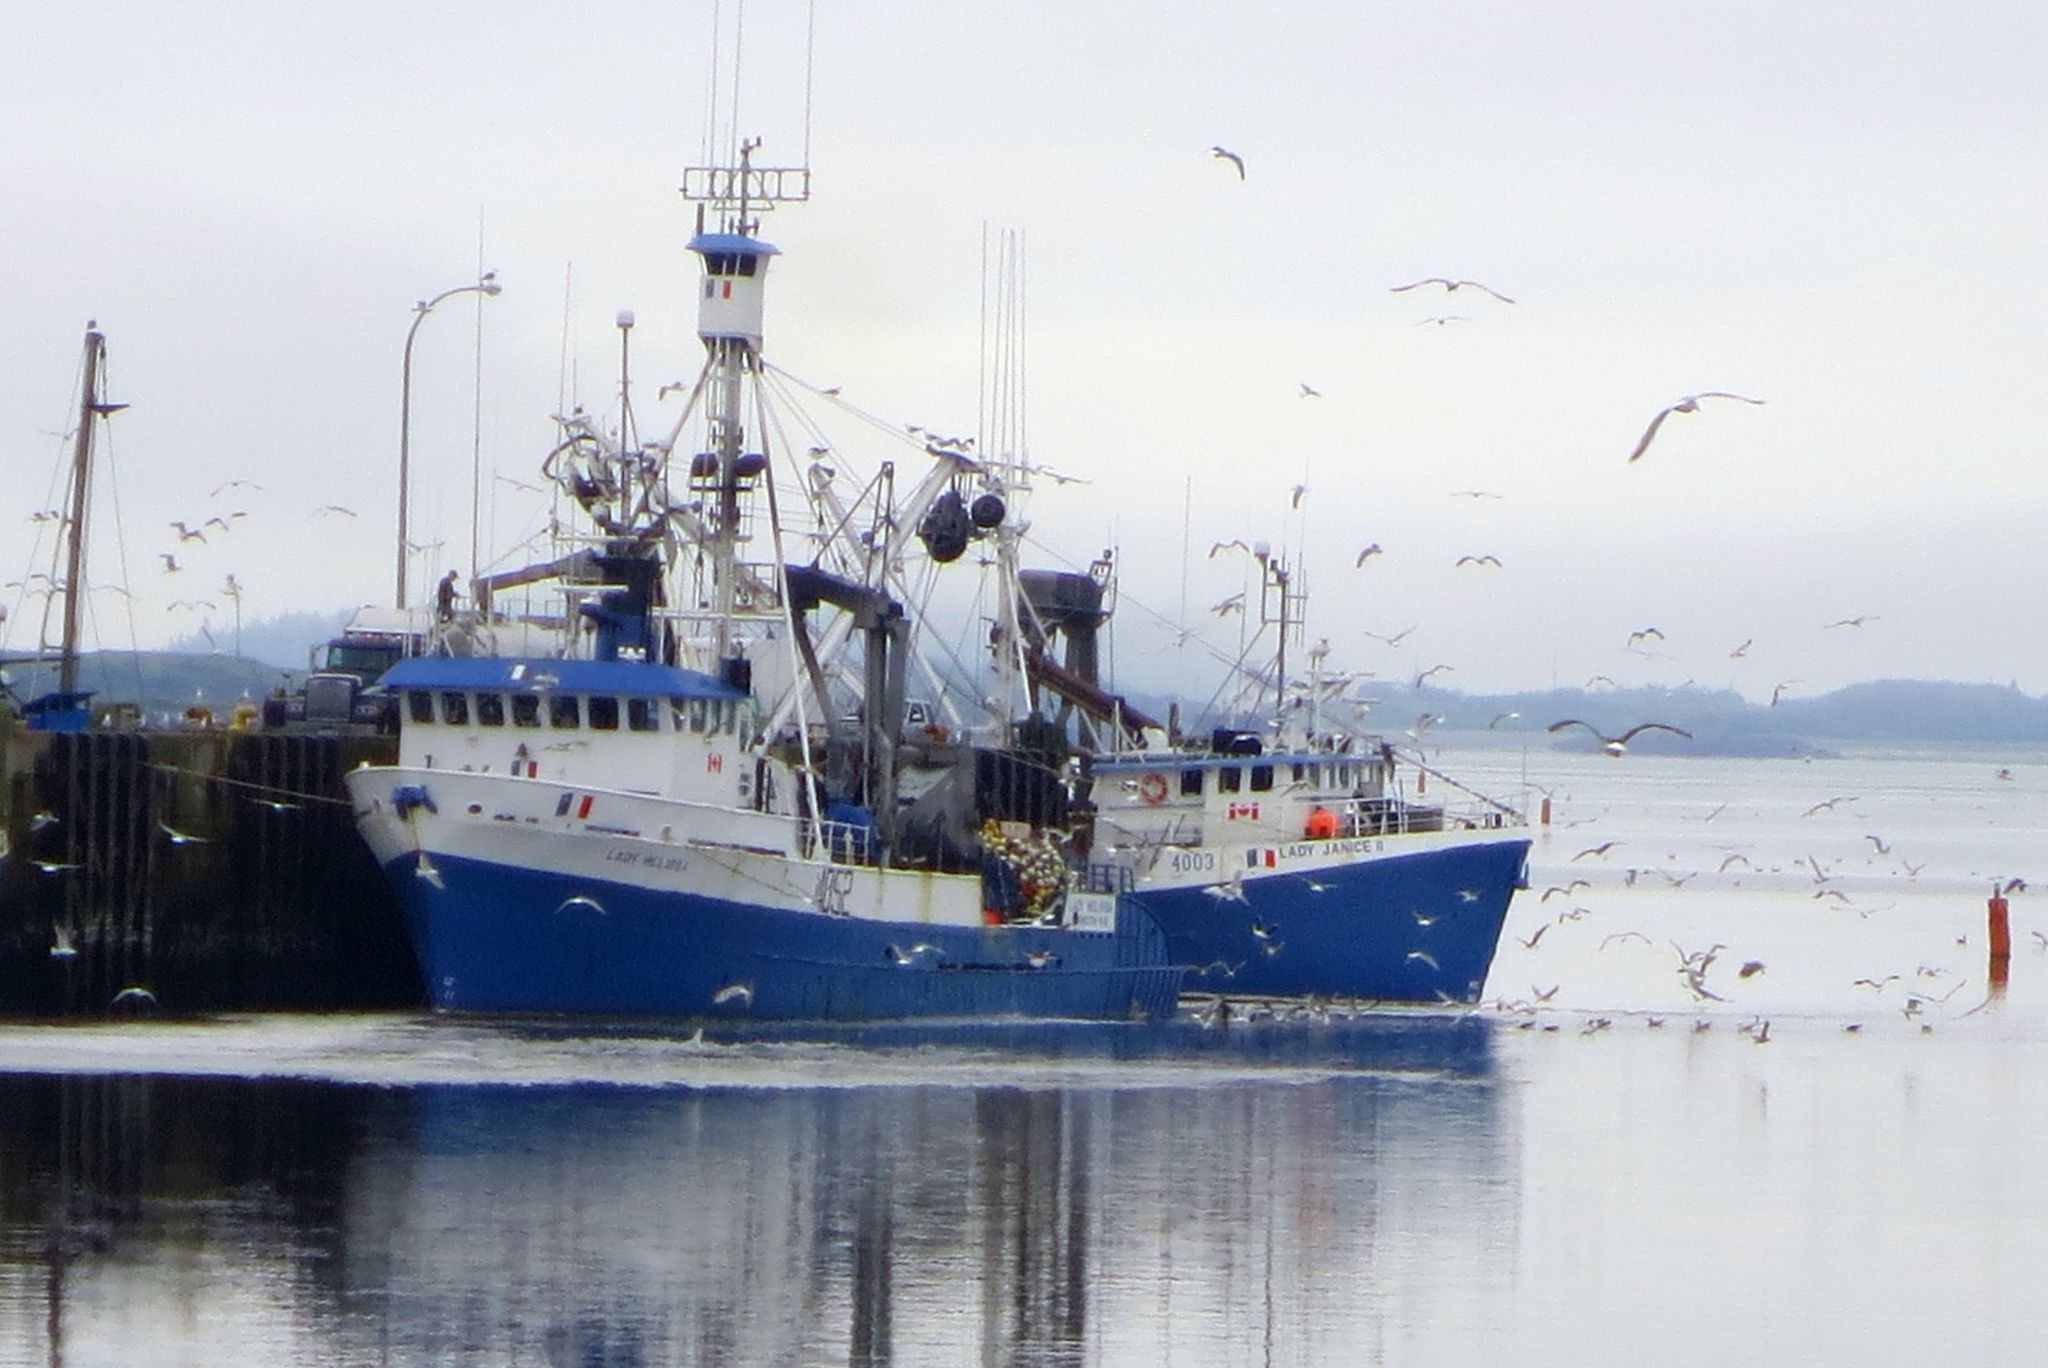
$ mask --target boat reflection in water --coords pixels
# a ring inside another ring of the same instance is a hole
[[[308,1362],[537,1357],[556,1362],[1208,1362],[1335,1360],[1430,1322],[1437,1298],[1468,1307],[1508,1287],[1514,1204],[1485,1022],[1410,1020],[1279,1031],[1253,1050],[1211,1034],[1153,1049],[1103,1032],[1052,1058],[891,1038],[889,1051],[757,1041],[724,1049],[760,1055],[759,1084],[639,1087],[590,1082],[513,1085],[0,1075],[0,1361],[183,1361],[194,1345],[216,1358]],[[617,1045],[585,1034],[570,1047],[597,1058]]]

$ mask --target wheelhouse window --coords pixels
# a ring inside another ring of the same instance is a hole
[[[627,722],[630,730],[645,732],[658,731],[660,727],[659,700],[645,697],[632,697],[627,700]]]
[[[1184,796],[1200,796],[1203,792],[1203,770],[1198,767],[1182,769],[1180,776],[1180,793]]]
[[[431,724],[434,720],[434,709],[432,694],[425,690],[412,690],[407,693],[409,720],[416,724]]]
[[[615,696],[595,695],[588,700],[588,724],[592,729],[617,730],[619,725],[619,701]]]
[[[1271,791],[1274,781],[1274,765],[1255,765],[1250,769],[1250,786],[1253,792]]]
[[[693,734],[705,732],[711,705],[708,700],[698,698],[690,700],[688,712],[688,727]]]
[[[469,718],[468,696],[464,691],[450,690],[442,693],[442,713],[444,723],[453,726],[467,725]]]
[[[476,699],[476,714],[478,725],[488,727],[499,727],[504,725],[505,715],[504,695],[494,692],[479,692]]]
[[[1233,766],[1218,768],[1219,791],[1229,793],[1239,792],[1242,786],[1243,772],[1241,768]]]
[[[577,729],[580,725],[580,698],[574,695],[556,694],[549,699],[549,726],[556,729]]]
[[[514,727],[535,728],[540,726],[540,712],[538,696],[531,694],[514,694],[511,699],[511,717]]]

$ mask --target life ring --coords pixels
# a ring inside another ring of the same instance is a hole
[[[1166,777],[1156,772],[1145,774],[1139,781],[1138,792],[1141,799],[1145,804],[1154,806],[1164,803],[1168,795],[1168,787]]]

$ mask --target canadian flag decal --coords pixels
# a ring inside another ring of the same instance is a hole
[[[1234,821],[1242,819],[1255,820],[1259,819],[1260,805],[1255,801],[1238,802],[1233,800],[1227,807],[1226,819]]]

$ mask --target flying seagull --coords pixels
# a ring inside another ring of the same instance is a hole
[[[1322,397],[1321,392],[1306,382],[1300,382],[1300,398],[1313,398]]]
[[[1212,147],[1212,155],[1216,158],[1227,160],[1236,168],[1241,180],[1246,179],[1246,170],[1242,157],[1235,153],[1219,145]]]
[[[1618,757],[1624,754],[1627,744],[1641,733],[1651,730],[1667,731],[1688,739],[1692,739],[1689,732],[1671,725],[1653,722],[1638,724],[1617,737],[1607,736],[1591,724],[1578,719],[1563,719],[1549,725],[1546,730],[1553,733],[1572,726],[1581,727],[1591,732],[1600,740],[1605,751],[1611,756]]]
[[[1673,413],[1696,413],[1700,400],[1710,398],[1721,398],[1735,400],[1753,405],[1761,405],[1766,401],[1728,392],[1707,391],[1687,396],[1660,411],[1651,421],[1628,458],[1628,462],[1633,463],[1645,453],[1664,421]]]
[[[1405,285],[1392,287],[1390,292],[1403,292],[1431,284],[1441,285],[1448,293],[1453,293],[1462,287],[1470,286],[1506,304],[1512,304],[1516,301],[1477,281],[1462,279],[1452,279],[1438,276],[1425,278]]]
[[[1213,543],[1208,556],[1212,559],[1221,551],[1233,549],[1241,550],[1249,553],[1251,549],[1250,545],[1242,539],[1235,539],[1226,542],[1222,541]]]
[[[1498,557],[1490,554],[1484,555],[1466,555],[1459,557],[1455,565],[1462,566],[1468,564],[1486,566],[1501,567],[1501,562]]]
[[[1355,561],[1354,568],[1361,568],[1369,558],[1378,554],[1383,554],[1383,548],[1375,541],[1360,551]]]
[[[1305,483],[1296,483],[1291,488],[1291,508],[1298,509],[1309,488]]]
[[[1824,630],[1840,627],[1855,627],[1859,628],[1868,622],[1878,620],[1878,615],[1872,614],[1867,614],[1842,619],[1825,625]]]

